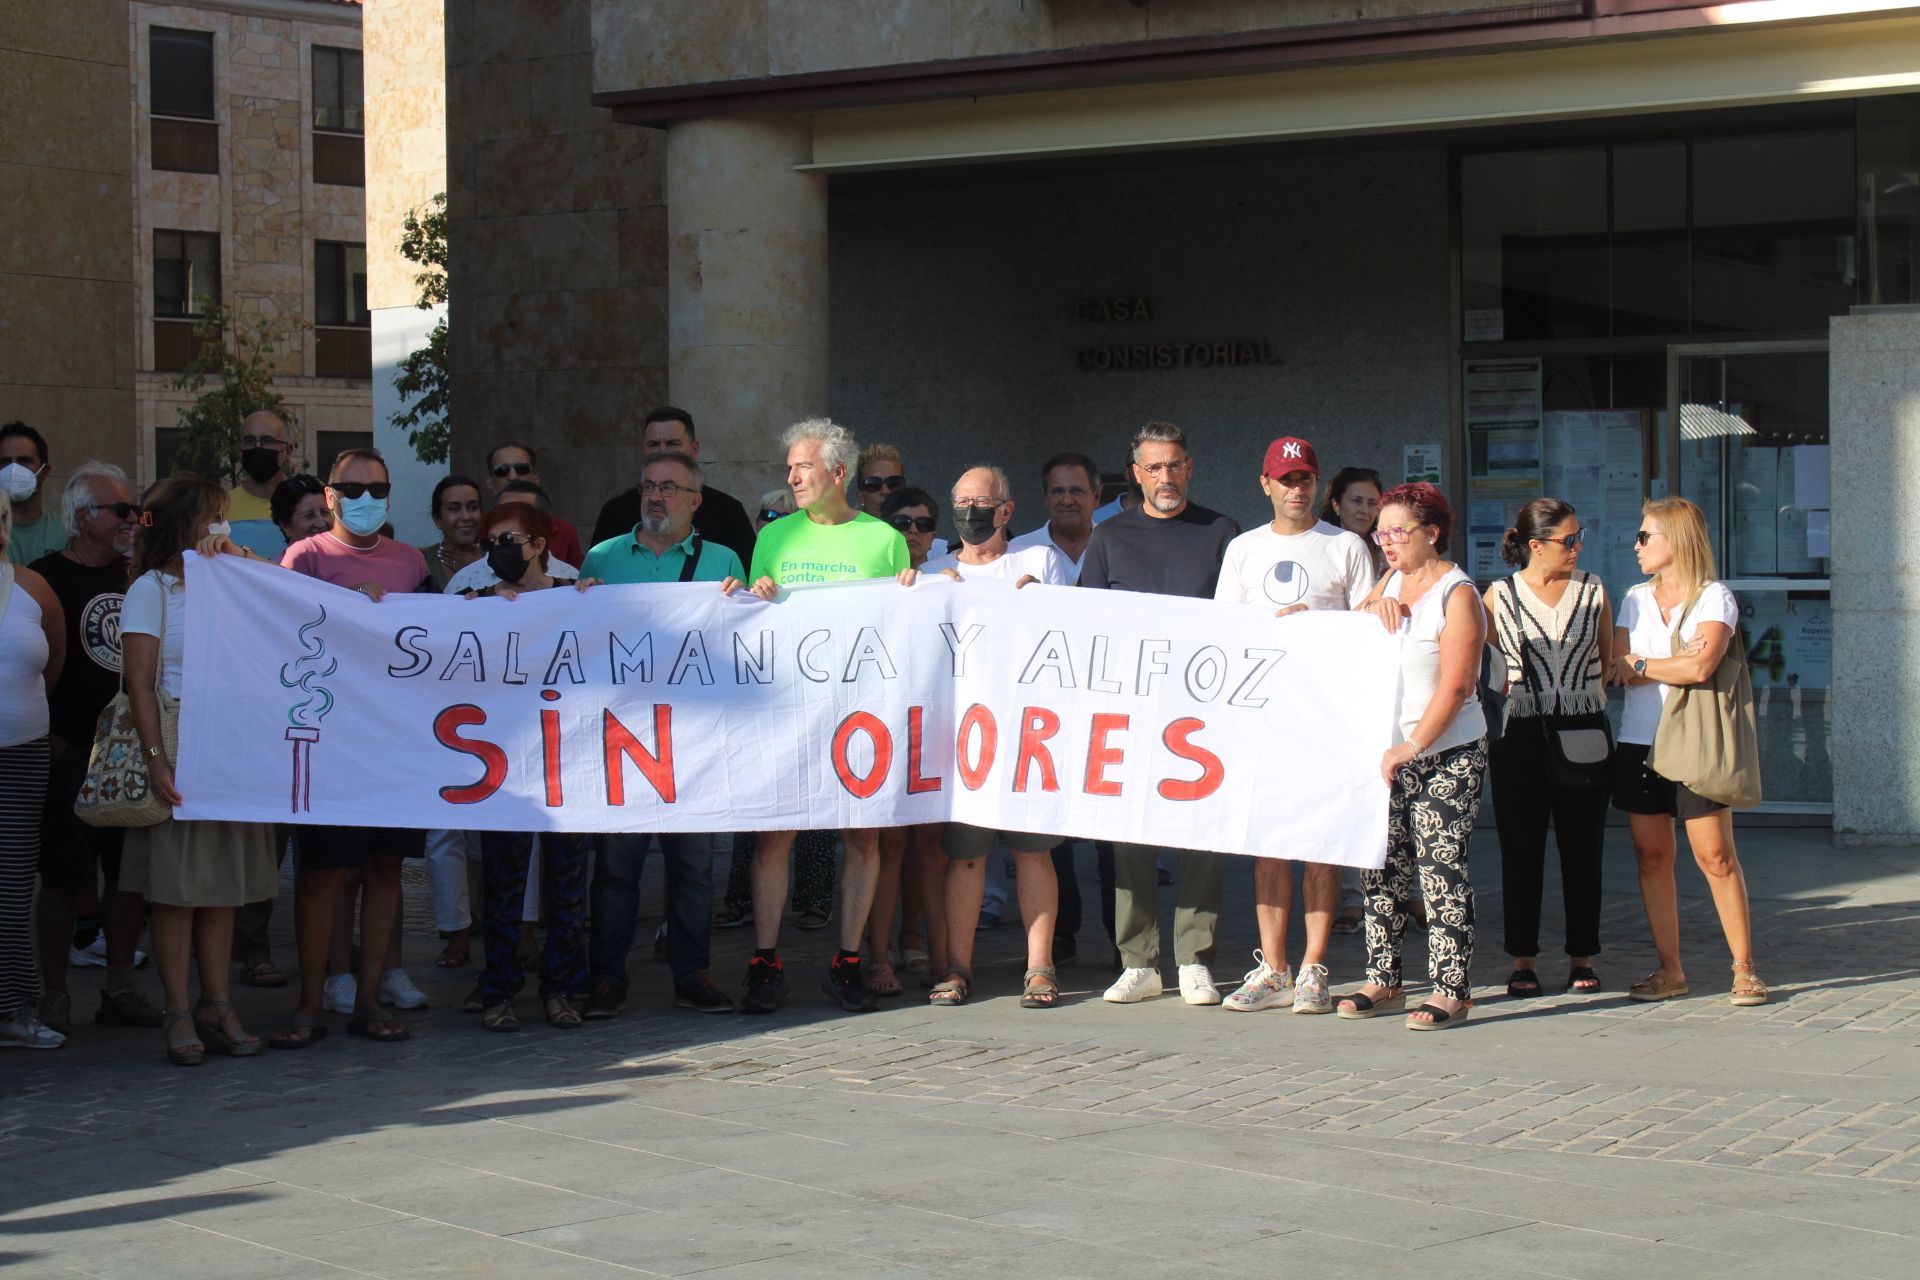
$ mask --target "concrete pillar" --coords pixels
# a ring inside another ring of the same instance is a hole
[[[1920,306],[1862,308],[1831,323],[1830,386],[1832,517],[1833,719],[1834,831],[1841,844],[1920,844],[1920,680],[1920,509],[1905,495],[1903,481],[1920,470]]]
[[[807,121],[779,115],[744,115],[675,123],[667,138],[669,401],[695,415],[710,482],[751,505],[761,491],[785,479],[779,434],[794,421],[828,411],[827,189],[824,176],[793,169],[811,158],[811,127]]]

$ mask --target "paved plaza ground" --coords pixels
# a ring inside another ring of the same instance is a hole
[[[1187,1008],[1175,996],[1124,1009],[1100,1003],[1107,953],[1095,913],[1059,1010],[1021,1011],[1016,929],[985,934],[975,1003],[936,1010],[910,994],[865,1017],[832,1013],[814,987],[830,934],[786,934],[793,998],[772,1018],[713,1017],[671,1009],[664,968],[636,949],[634,1005],[624,1017],[563,1034],[533,1019],[516,1035],[489,1034],[457,1006],[475,971],[435,971],[436,942],[414,903],[408,969],[435,999],[406,1045],[382,1046],[335,1034],[310,1050],[173,1070],[161,1058],[159,1033],[80,1026],[63,1052],[0,1055],[0,1267],[10,1277],[546,1276],[925,1277],[1566,1277],[1577,1280],[1920,1276],[1920,850],[1835,850],[1822,830],[1743,831],[1761,968],[1778,998],[1760,1010],[1728,1007],[1726,955],[1698,873],[1682,867],[1691,1000],[1632,1005],[1623,989],[1652,966],[1624,831],[1610,832],[1602,994],[1518,1002],[1505,998],[1497,844],[1483,832],[1473,850],[1481,918],[1475,1014],[1458,1031],[1412,1036],[1395,1019],[1366,1022]],[[1231,909],[1217,973],[1224,983],[1250,965],[1251,908]],[[716,933],[716,974],[732,989],[751,944],[740,931]],[[288,1005],[288,994],[242,989],[242,1014],[263,1034]],[[1359,982],[1361,942],[1341,937],[1333,952],[1336,990]],[[1245,862],[1228,879],[1229,902],[1251,899]],[[94,985],[78,973],[74,1009],[92,1009]],[[1565,979],[1563,958],[1542,960],[1549,992]],[[644,908],[657,919],[659,883],[651,865]]]

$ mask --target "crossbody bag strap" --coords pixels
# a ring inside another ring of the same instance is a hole
[[[678,582],[684,584],[692,581],[697,568],[703,545],[702,539],[696,535],[691,539],[691,548],[684,562],[678,578]]]

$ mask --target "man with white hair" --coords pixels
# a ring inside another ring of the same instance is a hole
[[[797,511],[764,527],[757,538],[746,583],[730,576],[722,584],[723,594],[744,588],[770,602],[786,587],[893,576],[908,584],[915,577],[905,539],[890,524],[856,509],[848,501],[848,487],[860,454],[853,434],[828,419],[809,419],[792,426],[784,437],[789,481]],[[878,830],[868,828],[843,831],[844,858],[841,879],[840,946],[822,986],[847,1011],[862,1012],[878,1008],[860,963],[860,951],[879,871]],[[755,951],[749,965],[742,1013],[771,1013],[785,997],[785,979],[777,948],[782,910],[789,882],[789,856],[796,832],[762,832],[756,844],[753,879]]]
[[[93,1020],[104,1025],[158,1027],[162,1012],[135,984],[136,944],[146,905],[137,894],[117,892],[123,831],[90,827],[74,817],[73,803],[86,774],[97,718],[118,690],[121,676],[120,611],[127,582],[127,562],[139,513],[120,467],[92,460],[74,471],[62,491],[59,516],[68,536],[66,546],[35,561],[31,567],[45,579],[60,602],[66,625],[66,656],[58,682],[49,690],[51,765],[41,827],[38,941],[44,982],[40,1020],[65,1035],[72,1031],[67,976],[68,962],[106,966],[107,976]],[[74,948],[76,903],[100,892],[102,936]]]

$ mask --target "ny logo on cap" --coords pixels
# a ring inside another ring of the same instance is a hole
[[[1301,457],[1301,445],[1297,442],[1291,441],[1284,444],[1282,448],[1282,456],[1288,458],[1297,458]]]

